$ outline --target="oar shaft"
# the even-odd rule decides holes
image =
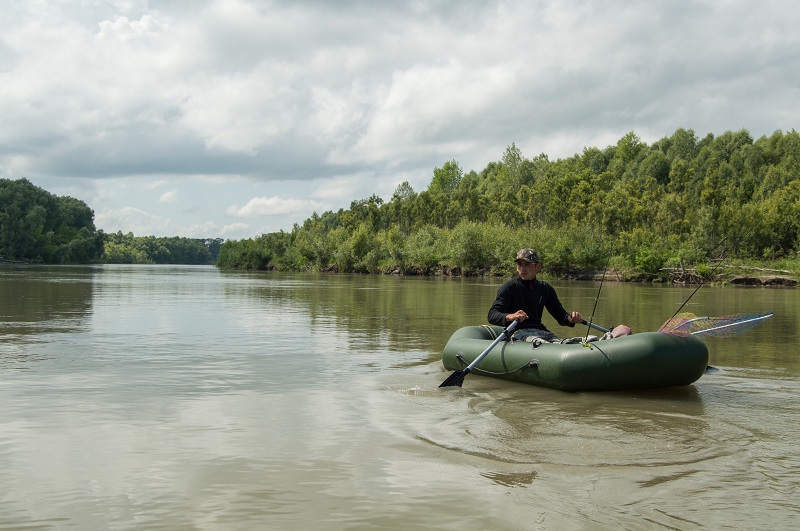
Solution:
[[[511,334],[518,324],[518,320],[514,320],[511,324],[508,325],[500,335],[477,357],[463,370],[466,372],[470,372],[474,366],[476,366],[498,343],[502,341]]]

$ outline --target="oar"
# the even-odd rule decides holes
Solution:
[[[439,387],[457,386],[461,386],[464,378],[492,349],[515,329],[519,321],[513,320],[504,330],[489,346],[464,369],[453,372],[445,381],[441,383]]]

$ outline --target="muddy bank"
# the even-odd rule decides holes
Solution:
[[[797,279],[786,276],[765,276],[761,277],[743,276],[732,277],[728,282],[731,284],[750,286],[772,286],[797,287],[798,283]]]
[[[798,287],[798,279],[789,272],[780,271],[780,274],[771,273],[761,268],[751,268],[761,272],[761,274],[736,274],[729,272],[722,272],[705,279],[694,270],[685,269],[677,270],[662,270],[662,276],[622,270],[612,270],[604,271],[572,269],[561,271],[543,271],[542,276],[560,279],[617,282],[664,283],[692,285],[701,283],[718,284],[726,284],[746,286],[783,287]],[[469,277],[510,277],[514,275],[514,271],[499,271],[479,270],[455,267],[405,268],[393,267],[382,273],[392,275],[423,276],[440,276],[456,278]]]
[[[788,287],[798,287],[798,279],[790,274],[767,274],[755,275],[724,273],[714,275],[704,280],[700,275],[696,274],[671,275],[661,278],[643,274],[614,272],[607,272],[604,277],[602,272],[595,272],[585,277],[579,276],[573,278],[599,281],[604,278],[608,281],[664,283],[681,284],[699,284],[704,282],[711,284],[727,284],[745,286]]]

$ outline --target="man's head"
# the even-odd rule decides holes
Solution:
[[[541,268],[541,264],[539,261],[538,255],[534,249],[528,248],[524,248],[517,253],[515,261],[517,271],[520,277],[524,280],[530,280],[534,279]]]

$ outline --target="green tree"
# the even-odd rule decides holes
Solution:
[[[428,189],[431,194],[435,196],[442,195],[440,196],[449,197],[451,193],[455,190],[462,178],[463,172],[460,166],[455,160],[447,161],[441,168],[435,168],[433,172],[433,177]]]
[[[74,198],[56,196],[32,184],[26,179],[12,180],[0,179],[0,257],[16,260],[38,261],[48,263],[85,263],[98,260],[102,251],[102,233],[96,230],[93,221],[94,213],[85,203]]]

